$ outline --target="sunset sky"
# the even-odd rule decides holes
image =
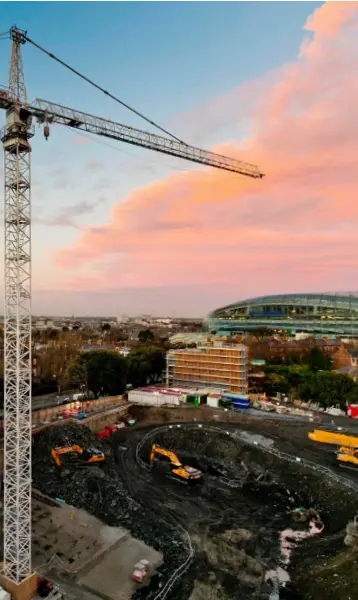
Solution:
[[[14,24],[26,30],[31,38],[187,142],[259,165],[266,177],[259,181],[207,168],[200,169],[184,161],[54,126],[46,143],[40,127],[33,143],[32,163],[33,243],[33,312],[37,315],[111,315],[149,313],[160,315],[204,316],[208,311],[234,301],[261,294],[357,289],[358,257],[358,2],[269,2],[49,3],[1,2],[0,33]],[[28,45],[22,48],[29,100],[39,97],[148,130],[148,125]],[[10,41],[0,41],[0,85],[7,84]],[[0,287],[4,278],[1,255]]]

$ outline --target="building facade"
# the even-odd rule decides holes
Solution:
[[[287,331],[293,334],[297,332],[305,332],[315,336],[330,335],[338,335],[350,337],[358,337],[358,294],[338,292],[326,294],[293,294],[264,296],[241,301],[229,305],[215,310],[209,314],[204,323],[204,327],[208,332],[227,333],[238,333],[262,328],[277,331]]]
[[[202,347],[194,349],[172,350],[167,353],[167,369],[166,373],[167,385],[172,387],[176,385],[181,386],[185,385],[194,386],[211,387],[222,390],[247,394],[248,390],[248,348],[242,344],[218,347],[212,346]]]

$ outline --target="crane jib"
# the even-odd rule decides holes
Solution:
[[[48,124],[55,123],[61,124],[69,127],[152,150],[193,162],[255,178],[261,178],[265,175],[259,171],[258,166],[208,151],[153,133],[144,131],[79,111],[37,98],[32,104],[28,104],[26,108],[39,122]]]

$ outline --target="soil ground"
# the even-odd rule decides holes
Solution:
[[[358,472],[341,470],[336,464],[334,450],[310,441],[306,435],[313,425],[300,420],[253,418],[247,415],[237,415],[223,424],[218,422],[223,415],[215,420],[212,411],[198,409],[160,410],[138,409],[139,426],[132,430],[121,430],[109,440],[97,443],[90,432],[79,424],[50,429],[36,436],[33,451],[35,486],[45,492],[91,513],[108,525],[125,527],[135,536],[164,555],[164,563],[147,588],[137,589],[133,596],[137,600],[175,600],[243,600],[275,598],[294,600],[324,600],[328,588],[331,600],[351,600],[358,595],[357,555],[345,547],[343,542],[346,524],[357,512],[357,491],[345,486],[345,481],[358,484]],[[287,571],[292,581],[276,595],[273,582],[266,580],[266,574],[283,565],[279,533],[288,528],[307,531],[307,524],[296,524],[292,518],[292,510],[300,506],[317,509],[325,525],[323,533],[300,543],[293,552]],[[75,443],[100,445],[106,453],[106,463],[101,467],[75,470],[69,478],[60,478],[50,458],[50,447]],[[151,472],[147,464],[152,441],[174,450],[183,462],[199,467],[204,473],[203,483],[193,487],[184,486],[168,478],[163,472]],[[305,460],[330,469],[336,479],[306,464]],[[174,427],[158,427],[153,424],[174,421],[180,421]],[[277,451],[294,456],[292,461],[278,457]],[[104,577],[109,580],[112,569],[109,562]],[[217,426],[215,430],[208,428],[208,421]]]

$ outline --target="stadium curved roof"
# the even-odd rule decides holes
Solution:
[[[207,328],[212,331],[219,329],[225,331],[249,330],[259,327],[267,327],[277,329],[326,332],[345,334],[358,334],[358,297],[357,293],[331,292],[329,293],[305,293],[270,295],[257,297],[239,301],[217,309],[210,313],[205,323]]]
[[[286,294],[269,295],[251,298],[239,301],[215,310],[208,316],[215,315],[222,311],[248,305],[259,305],[276,304],[289,305],[293,303],[295,304],[312,305],[321,305],[323,302],[327,304],[332,303],[332,307],[338,304],[346,304],[347,307],[353,304],[358,307],[358,293],[347,293],[339,292],[335,293],[329,292],[331,293],[308,293]]]

